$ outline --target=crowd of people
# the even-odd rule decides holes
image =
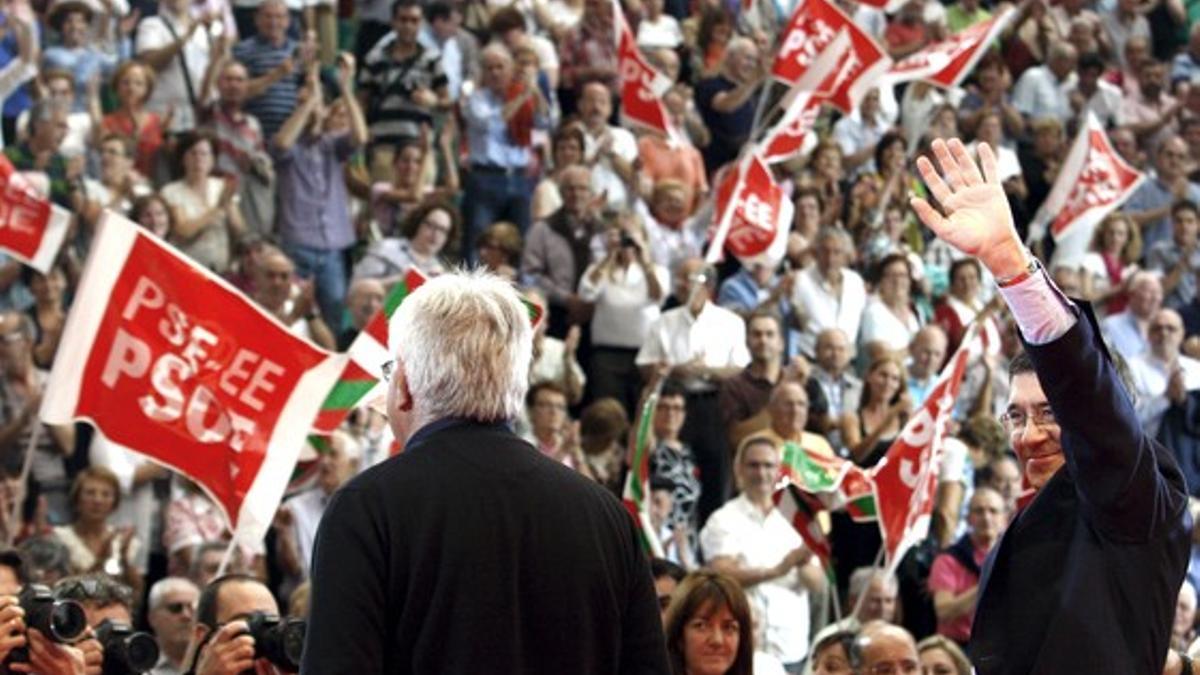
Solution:
[[[525,414],[512,424],[537,450],[621,495],[640,416],[649,415],[650,515],[665,555],[653,567],[675,672],[965,673],[980,567],[1019,506],[1023,469],[1012,453],[1013,438],[1056,423],[1049,412],[1016,421],[1006,411],[1010,360],[1020,348],[1017,329],[985,269],[922,229],[907,200],[928,193],[914,166],[936,137],[959,137],[991,145],[1018,230],[1066,295],[1091,301],[1145,430],[1173,451],[1194,495],[1200,496],[1200,23],[1200,3],[1177,0],[1021,0],[1009,25],[959,88],[920,83],[870,89],[851,115],[823,109],[812,149],[771,168],[794,208],[784,260],[706,263],[706,245],[715,225],[714,186],[761,128],[776,47],[796,0],[516,0],[5,0],[0,5],[0,142],[8,162],[72,216],[68,238],[53,267],[43,274],[0,252],[0,461],[5,471],[0,529],[13,547],[0,568],[0,653],[23,625],[10,607],[18,583],[43,583],[84,604],[91,626],[110,617],[154,632],[162,652],[155,674],[242,672],[253,655],[229,618],[256,611],[304,617],[314,540],[325,505],[342,484],[391,453],[384,415],[365,406],[354,412],[320,455],[315,479],[290,491],[265,541],[235,547],[226,576],[212,585],[232,534],[212,498],[185,477],[105,441],[87,425],[43,426],[36,415],[91,244],[105,211],[125,215],[240,289],[288,328],[326,349],[344,351],[410,269],[432,277],[461,265],[480,266],[509,281],[546,310],[536,332]],[[930,535],[889,576],[878,569],[880,529],[837,510],[820,518],[833,547],[833,576],[772,503],[785,443],[870,468],[880,461],[973,326],[984,336],[984,354],[970,362],[942,455]],[[1077,259],[1054,258],[1054,239],[1034,222],[1088,113],[1100,118],[1116,151],[1147,177],[1129,199],[1097,225],[1088,253]],[[910,0],[891,14],[855,0],[833,0],[896,61],[997,14],[1007,2]],[[646,60],[672,82],[661,98],[676,134],[631,127],[620,116],[616,11],[623,13]],[[29,638],[35,673],[97,667],[96,649],[69,650]],[[1179,599],[1172,647],[1186,654],[1195,636],[1200,544]]]

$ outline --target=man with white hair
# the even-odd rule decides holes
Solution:
[[[394,365],[388,367],[388,415],[395,437],[404,443],[404,451],[354,478],[333,496],[318,532],[312,566],[313,592],[302,673],[488,672],[493,673],[667,673],[664,640],[649,566],[628,513],[604,488],[546,457],[511,432],[510,425],[524,403],[532,350],[532,326],[515,289],[499,278],[479,272],[443,275],[428,281],[402,304],[390,323]]]
[[[279,510],[276,520],[277,532],[281,562],[290,574],[298,579],[307,577],[318,527],[327,506],[336,490],[357,474],[362,465],[363,449],[359,441],[347,432],[337,430],[331,435],[329,445],[319,456],[317,462],[318,474],[315,486],[290,498]]]
[[[184,577],[167,577],[157,582],[151,587],[147,604],[148,610],[147,620],[153,632],[160,649],[159,661],[150,672],[150,675],[181,675],[184,671],[184,661],[190,637],[190,630],[200,592],[194,583]]]
[[[1142,271],[1135,274],[1130,281],[1129,303],[1125,311],[1105,317],[1101,323],[1102,331],[1111,346],[1127,360],[1131,359],[1144,351],[1149,346],[1147,341],[1149,322],[1161,307],[1163,299],[1163,289],[1158,276],[1154,273]]]

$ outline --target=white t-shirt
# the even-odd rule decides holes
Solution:
[[[169,132],[188,131],[196,127],[196,118],[179,56],[175,55],[164,68],[156,73],[156,84],[146,105],[148,109],[160,115],[165,115],[172,107],[174,111]],[[209,29],[199,28],[189,38],[182,51],[193,95],[199,96],[204,76],[210,60],[213,39],[223,32],[223,24],[215,21]],[[136,32],[135,53],[140,53],[165,47],[175,42],[170,26],[180,38],[187,32],[176,17],[160,14],[143,19],[139,24]]]

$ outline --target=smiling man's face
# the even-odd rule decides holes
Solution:
[[[1045,395],[1035,373],[1027,372],[1012,376],[1011,387],[1006,426],[1010,436],[1011,443],[1026,478],[1033,489],[1040,489],[1065,463],[1061,442],[1061,429],[1054,420]],[[1014,415],[1022,420],[1018,423],[1011,422]]]

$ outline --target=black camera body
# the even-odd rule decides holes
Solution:
[[[36,629],[48,639],[61,644],[70,644],[80,640],[87,628],[86,616],[81,605],[73,600],[57,600],[49,587],[37,584],[28,584],[21,591],[18,597],[19,603],[25,614],[26,627]],[[11,651],[5,662],[9,663],[23,663],[28,661],[28,647],[21,647]]]
[[[306,633],[306,623],[303,619],[285,618],[260,612],[254,612],[247,617],[248,632],[255,642],[255,658],[265,658],[273,664],[290,672],[298,672]]]
[[[620,246],[623,248],[632,248],[636,250],[640,248],[635,239],[623,231],[620,236]]]
[[[136,631],[127,624],[107,619],[94,628],[95,637],[103,646],[103,675],[137,675],[149,671],[157,664],[159,657],[159,648],[154,638],[147,633]]]

